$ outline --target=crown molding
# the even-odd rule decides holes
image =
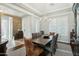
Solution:
[[[53,13],[53,15],[57,13],[61,13],[59,12],[63,13],[64,12],[71,11],[72,10],[72,6],[62,8],[54,10],[54,11],[44,14],[42,14],[37,10],[33,8],[27,4],[27,6],[23,5],[25,4],[19,3],[0,3],[1,4],[6,6],[17,11],[24,13],[24,16],[30,15],[38,17],[49,16],[51,16]],[[22,15],[22,17],[23,17],[23,16]]]
[[[36,9],[32,8],[31,6],[27,4],[28,5],[21,4],[23,3],[17,3],[19,4],[15,3],[13,3],[11,4],[25,10],[26,11],[30,13],[29,15],[32,15],[30,14],[40,17],[45,16],[58,12],[64,10],[62,11],[67,10],[72,8],[72,6],[62,8],[54,10],[54,11],[46,13],[47,14],[42,14],[41,12]],[[24,14],[24,16],[25,16],[25,15]]]
[[[72,8],[70,7],[62,9],[61,9],[57,11],[54,11],[50,13],[43,15],[42,16],[42,17],[46,16],[47,17],[56,16],[57,15],[66,14],[72,12]]]
[[[41,13],[27,4],[27,5],[22,4],[24,3],[17,3],[19,4],[15,3],[13,4],[15,5],[31,13],[35,15],[40,17],[41,15]]]
[[[63,12],[72,11],[72,7],[64,7],[66,8],[57,9],[51,12],[47,13],[41,16],[48,16],[56,13]]]
[[[31,12],[35,13],[39,15],[40,14],[41,16],[41,12],[27,4],[21,3],[21,6],[23,6],[27,8],[27,10],[29,10]]]
[[[18,6],[13,3],[1,3],[1,5],[3,5],[11,9],[24,13],[24,17],[25,15],[29,15],[30,17],[30,15],[39,17],[40,16],[36,15],[35,14],[30,12],[25,9]],[[23,16],[22,15],[22,17],[23,17]]]

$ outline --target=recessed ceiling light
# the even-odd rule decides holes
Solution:
[[[51,6],[56,4],[53,3],[48,4],[51,5]]]

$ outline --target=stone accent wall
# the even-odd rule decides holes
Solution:
[[[22,21],[20,17],[18,17],[14,16],[13,19],[13,32],[14,34],[19,30],[17,29],[22,29]]]

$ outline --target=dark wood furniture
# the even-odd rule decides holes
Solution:
[[[58,46],[57,43],[58,38],[58,34],[54,35],[56,36],[53,36],[52,41],[54,43],[51,43],[52,47],[51,45],[52,49],[52,53],[54,54],[51,55],[55,55],[56,50]]]
[[[6,44],[8,43],[7,39],[6,41],[0,42],[0,56],[6,56],[7,55],[6,52],[7,49]]]
[[[41,37],[41,33],[37,32],[39,33],[32,33],[32,39],[35,39]]]
[[[32,43],[34,43],[42,45],[46,45],[53,39],[48,38],[50,39],[38,38],[36,39],[31,40],[34,42]]]
[[[57,44],[58,36],[60,35],[56,34],[55,39],[55,49],[56,49],[58,45]]]
[[[15,40],[22,39],[23,37],[23,31],[19,31],[15,34],[14,35]]]
[[[74,41],[70,43],[73,55],[75,56],[79,56],[79,41],[78,40],[74,40]]]
[[[50,37],[48,35],[44,35],[43,37],[36,39],[32,40],[33,42],[33,43],[37,44],[44,49],[44,51],[51,53],[51,56],[55,54],[57,48],[57,44],[58,34],[54,35],[56,36],[52,36],[52,38],[48,38]],[[51,44],[50,45],[50,46],[47,45]],[[44,38],[44,36],[45,36],[45,37]]]
[[[41,34],[44,35],[44,31],[40,31]]]
[[[50,32],[49,35],[55,35],[55,32]]]
[[[45,55],[49,54],[48,53],[52,51],[50,47],[47,47],[47,45],[51,43],[52,39],[48,38],[45,38],[45,40],[42,36],[41,38],[35,39],[32,40],[33,43],[38,45],[39,47],[43,48],[44,52],[41,54]]]
[[[49,36],[48,35],[44,35],[43,38],[45,39],[49,39]]]

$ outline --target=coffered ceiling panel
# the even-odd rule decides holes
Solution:
[[[55,12],[69,8],[72,8],[73,3],[4,3],[0,5],[3,5],[8,8],[12,10],[14,10],[14,12],[13,13],[17,15],[18,13],[19,16],[30,15],[31,14],[32,15],[41,16],[49,14]],[[5,8],[4,10],[6,10]],[[7,8],[7,10],[8,10],[8,9]]]
[[[72,3],[29,3],[25,4],[26,6],[28,4],[31,8],[33,8],[40,12],[41,14],[45,14],[49,13],[60,10],[66,8],[72,7]]]

